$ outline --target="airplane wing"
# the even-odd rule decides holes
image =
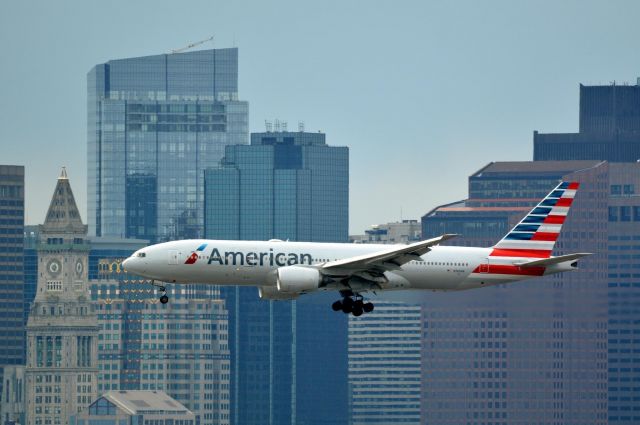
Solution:
[[[458,235],[456,234],[445,234],[441,236],[407,245],[398,246],[394,246],[390,249],[334,261],[327,262],[320,266],[320,270],[323,274],[332,275],[349,275],[361,271],[374,271],[381,272],[395,270],[399,269],[404,264],[413,260],[419,260],[420,256],[430,251],[432,247]]]

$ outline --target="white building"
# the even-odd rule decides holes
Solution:
[[[416,220],[403,220],[400,222],[393,222],[384,224],[372,225],[370,229],[366,230],[364,235],[354,235],[350,236],[350,241],[354,243],[369,243],[392,244],[412,243],[421,239],[421,223]]]
[[[111,391],[98,398],[79,414],[71,418],[71,425],[110,425],[133,424],[141,425],[152,424],[196,425],[195,415],[184,406],[162,391]]]

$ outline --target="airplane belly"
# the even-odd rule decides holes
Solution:
[[[469,275],[469,271],[461,267],[439,267],[418,267],[412,268],[402,274],[410,281],[410,287],[417,289],[435,290],[440,291],[457,290],[467,277]]]

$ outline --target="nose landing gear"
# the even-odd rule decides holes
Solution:
[[[350,291],[346,292],[340,292],[344,299],[335,301],[332,305],[333,311],[341,311],[346,314],[350,313],[355,317],[359,317],[364,313],[368,313],[374,311],[374,305],[370,302],[365,303],[363,297],[359,294],[355,294]]]
[[[159,284],[156,284],[155,281],[151,281],[152,286],[154,286],[158,288],[161,293],[159,300],[162,304],[167,304],[169,300],[166,289],[163,285]]]

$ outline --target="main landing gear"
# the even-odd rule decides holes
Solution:
[[[364,313],[368,313],[374,310],[374,305],[370,302],[364,302],[363,297],[359,294],[355,294],[350,291],[340,292],[344,299],[336,301],[332,305],[332,309],[335,311],[341,311],[346,314],[351,313],[353,316],[358,317]]]
[[[155,281],[152,281],[151,284],[156,287],[158,288],[161,293],[161,298],[160,296],[159,301],[163,304],[167,304],[169,300],[166,289],[163,285],[159,284],[156,284]]]

